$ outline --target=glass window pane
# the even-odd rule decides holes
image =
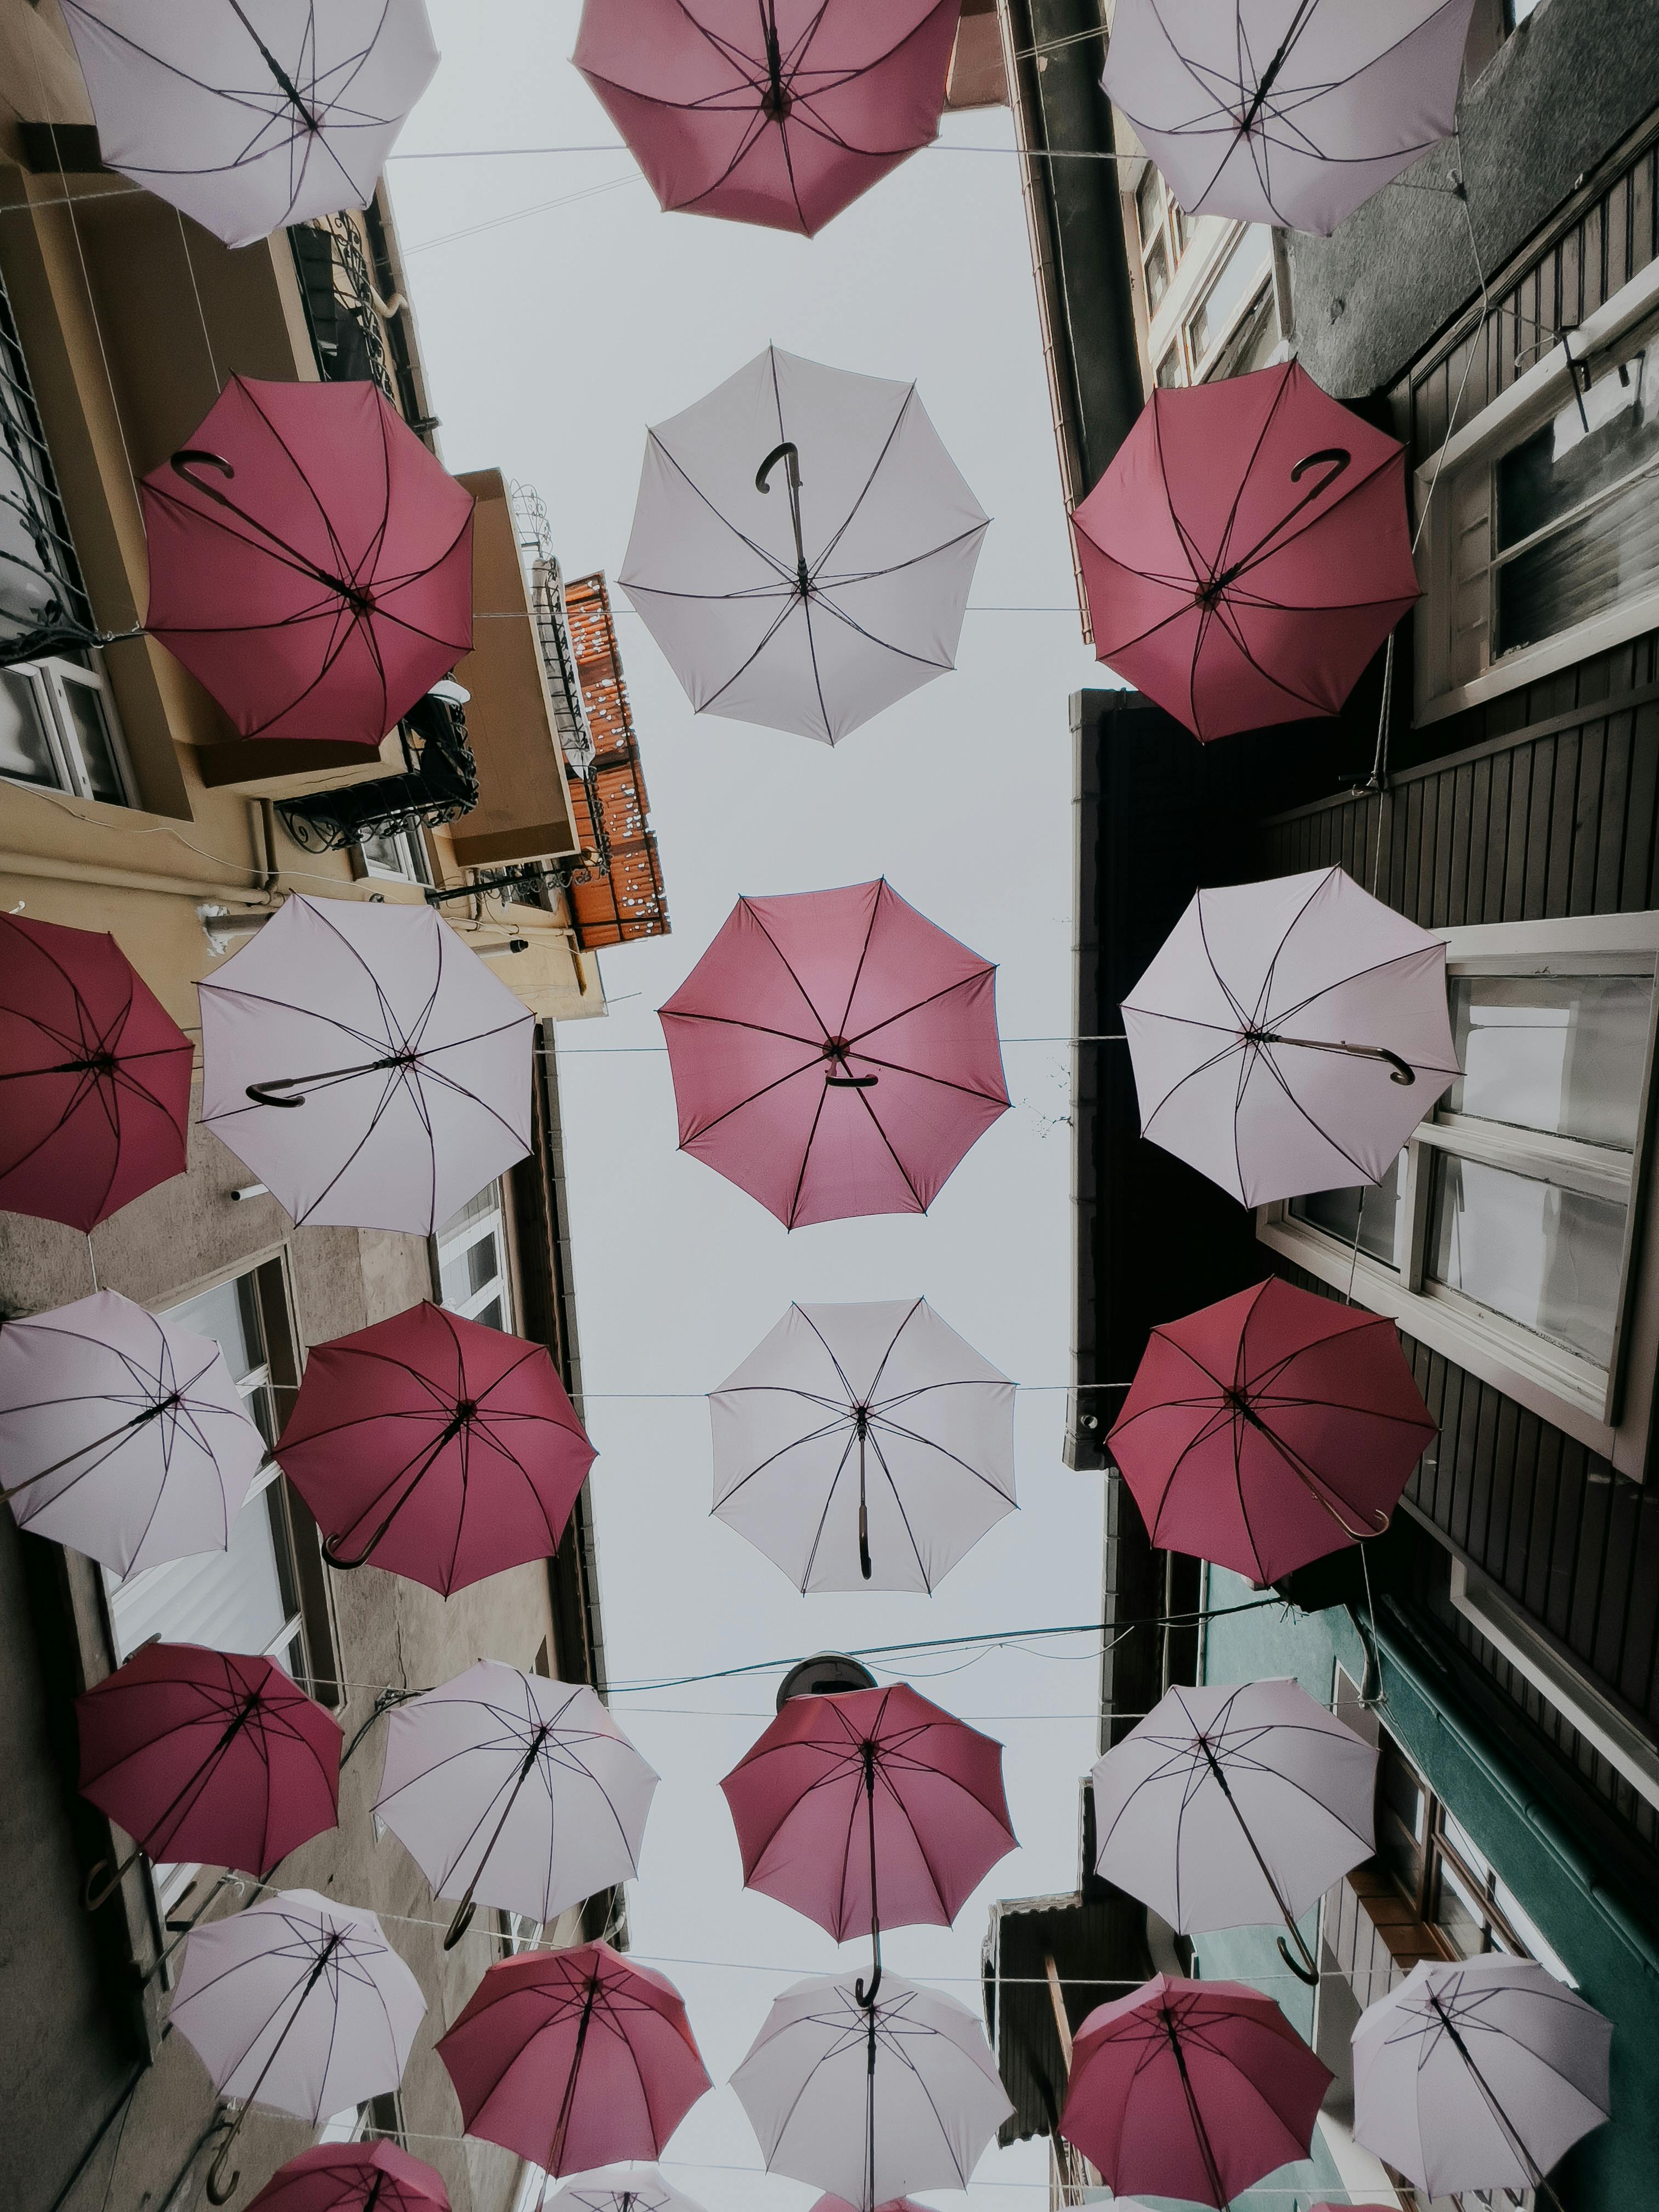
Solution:
[[[1158,232],[1163,198],[1163,180],[1159,172],[1149,166],[1136,191],[1137,215],[1143,252]]]
[[[1431,1278],[1601,1365],[1611,1360],[1627,1209],[1623,1205],[1454,1155],[1437,1152],[1431,1173],[1427,1272]]]
[[[58,788],[63,783],[48,734],[44,701],[38,680],[15,670],[0,671],[0,775]]]
[[[1188,324],[1188,346],[1194,373],[1209,348],[1224,335],[1243,302],[1253,295],[1271,258],[1270,232],[1265,225],[1253,225],[1237,242],[1213,285]]]
[[[112,736],[100,690],[96,684],[64,676],[60,678],[62,695],[66,702],[90,791],[94,798],[113,804],[125,804],[126,795],[116,759]]]
[[[1652,1000],[1652,978],[1638,975],[1587,975],[1572,977],[1468,976],[1452,978],[1449,992],[1457,1059],[1467,1073],[1448,1095],[1447,1106],[1464,1115],[1534,1128],[1631,1152],[1635,1147]]]
[[[1468,1958],[1479,1955],[1490,1948],[1489,1927],[1482,1903],[1460,1879],[1449,1863],[1443,1858],[1437,1862],[1430,1916],[1457,1957]]]
[[[1290,1201],[1291,1216],[1321,1229],[1352,1248],[1358,1225],[1360,1250],[1391,1267],[1398,1267],[1402,1216],[1401,1190],[1403,1152],[1393,1163],[1379,1184],[1304,1195]]]
[[[216,1340],[232,1377],[240,1382],[265,1364],[265,1355],[252,1278],[245,1276],[221,1285],[168,1311],[162,1316],[168,1324]]]
[[[1155,314],[1167,294],[1170,275],[1168,253],[1164,240],[1160,235],[1146,257],[1145,264],[1148,314]]]
[[[466,1249],[466,1261],[470,1292],[475,1294],[495,1280],[501,1272],[496,1238],[493,1229]]]
[[[276,1641],[289,1614],[284,1601],[274,1542],[270,1510],[263,1490],[247,1502],[232,1526],[228,1549],[161,1564],[131,1578],[111,1593],[111,1609],[118,1651],[123,1658],[151,1634],[225,1650],[259,1653]]]
[[[496,1297],[471,1317],[482,1326],[500,1329],[505,1327],[502,1301]]]

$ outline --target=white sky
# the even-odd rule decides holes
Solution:
[[[608,1663],[616,1683],[850,1645],[1094,1618],[1101,1589],[1100,1483],[1059,1465],[1063,1397],[1032,1394],[1018,1402],[1020,1513],[996,1527],[934,1596],[800,1597],[770,1564],[709,1515],[708,1417],[696,1398],[655,1402],[596,1394],[706,1391],[798,1300],[926,1297],[971,1342],[1018,1380],[1057,1385],[1066,1376],[1070,1288],[1067,1051],[1058,1044],[1007,1048],[1011,1112],[969,1153],[929,1215],[784,1230],[735,1187],[678,1152],[668,1062],[659,1051],[594,1057],[597,1048],[658,1045],[654,1010],[691,967],[738,895],[811,889],[886,875],[922,911],[999,964],[1000,1026],[1011,1037],[1069,1030],[1072,847],[1067,694],[1102,678],[1068,613],[969,613],[958,667],[835,749],[692,714],[640,622],[623,607],[618,621],[675,934],[604,956],[611,1019],[561,1029],[561,1074],[590,1425],[601,1450],[594,1483]],[[395,159],[388,170],[447,465],[496,466],[542,492],[566,573],[617,568],[626,543],[647,424],[678,412],[775,340],[787,349],[858,371],[915,380],[945,442],[992,518],[972,600],[1069,608],[1072,585],[1016,165],[1008,153],[923,152],[811,241],[659,210],[625,154],[435,161]],[[662,1775],[631,1905],[633,1945],[681,1986],[712,2075],[723,2086],[792,1972],[831,1969],[836,1948],[812,1923],[743,1888],[720,1779],[765,1725],[780,1669],[743,1681],[613,1699],[617,1714]],[[1078,1781],[1092,1757],[1097,1644],[1080,1636],[976,1662],[929,1656],[908,1678],[1000,1739],[1020,1853],[1000,1864],[951,1930],[898,1930],[885,1944],[889,1964],[978,2005],[975,1978],[989,1897],[1070,1890],[1076,1879]],[[615,131],[568,62],[578,13],[574,0],[431,0],[445,64],[401,141],[401,151],[615,142]],[[816,2192],[759,2172],[759,2150],[734,2095],[721,2085],[688,2116],[664,2166],[710,2212],[797,2212]],[[971,2199],[986,2212],[1036,2212],[1047,2154],[1037,2142],[986,2155]],[[1010,118],[1000,110],[947,120],[946,145],[1010,146]],[[626,179],[564,207],[545,203]]]

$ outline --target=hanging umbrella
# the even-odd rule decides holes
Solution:
[[[1368,663],[1419,595],[1405,504],[1403,447],[1326,395],[1296,362],[1188,389],[1158,389],[1073,520],[1097,656],[1203,740],[1338,712]]]
[[[972,1144],[1009,1106],[995,1028],[994,967],[922,917],[882,880],[831,890],[741,900],[682,986],[660,1010],[678,1105],[680,1146],[750,1193],[789,1227],[882,1212],[924,1212]]]
[[[650,430],[633,527],[619,580],[697,710],[833,743],[953,666],[969,590],[988,520],[941,443],[912,385],[841,371],[769,349],[689,410]]]
[[[635,155],[661,205],[811,235],[938,132],[961,0],[890,0],[878,11],[855,0],[761,0],[758,8],[723,0],[586,0],[573,58]]]
[[[219,1652],[192,1644],[155,1643],[141,1647],[123,1666],[76,1698],[81,1793],[135,1838],[137,1849],[99,1885],[100,1866],[88,1879],[88,1909],[104,1902],[142,1851],[154,1861],[195,1861],[265,1875],[291,1850],[337,1823],[341,1731],[336,1722],[268,1657]]]
[[[1248,1206],[1382,1179],[1415,1127],[1459,1073],[1448,1014],[1444,944],[1367,894],[1337,866],[1254,884],[1199,891],[1121,1007],[1140,1106],[1143,1135],[1192,1164]]]
[[[325,1554],[332,1566],[349,1570],[371,1563],[447,1595],[506,1568],[553,1555],[594,1453],[544,1347],[423,1303],[368,1328],[313,1348],[276,1455],[325,1532]]]
[[[225,2203],[239,2176],[225,2170],[250,2107],[258,2103],[313,2122],[398,2087],[427,2005],[412,1972],[388,1942],[376,1915],[305,1889],[266,1896],[231,1917],[197,1924],[188,1936],[169,2020],[201,2057],[219,2095],[242,2105],[208,2175],[207,2193],[214,2204]]]
[[[436,2171],[386,2138],[368,2142],[317,2144],[287,2162],[251,2201],[246,2212],[452,2212],[444,2181]]]
[[[865,2212],[916,2189],[965,2189],[977,2160],[1012,2109],[977,2018],[953,1998],[889,1975],[876,2002],[864,2002],[849,1976],[805,1980],[781,1993],[732,2081],[760,2143],[767,2168],[830,2191]]]
[[[1284,1921],[1298,1957],[1279,1938],[1279,1954],[1297,1976],[1316,1987],[1319,1970],[1297,1923],[1335,1881],[1375,1852],[1374,1805],[1377,1753],[1290,1680],[1273,1680],[1237,1686],[1176,1686],[1095,1765],[1092,1775],[1098,1874],[1152,1907],[1178,1932],[1189,1934]]]
[[[1122,0],[1112,27],[1103,82],[1189,216],[1206,213],[1328,234],[1391,178],[1454,131],[1472,0],[1394,0],[1385,10],[1322,0]]]
[[[844,2199],[830,2194],[823,2194],[811,2209],[811,2212],[859,2212],[859,2209]],[[892,2199],[888,2204],[875,2208],[875,2212],[927,2212],[916,2201],[907,2197]],[[1127,2208],[1126,2212],[1133,2212],[1133,2208]]]
[[[1076,2034],[1060,2132],[1096,2165],[1112,2190],[1182,2198],[1218,2208],[1276,2167],[1308,2157],[1314,2124],[1333,2075],[1300,2039],[1274,2002],[1249,1988],[1225,1980],[1194,1982],[1159,1974],[1137,1990],[1090,2014]]]
[[[567,2212],[702,2212],[702,2208],[666,2182],[656,2165],[629,2160],[569,2181],[550,2200],[552,2206],[564,2205]]]
[[[58,1310],[9,1322],[0,1331],[0,1467],[9,1479],[3,1493],[20,1527],[81,1551],[122,1576],[165,1560],[228,1547],[230,1527],[266,1454],[264,1440],[247,1416],[216,1343],[171,1324],[108,1290]]]
[[[1535,2191],[1559,2209],[1560,2201],[1545,2177],[1573,2143],[1610,2117],[1608,2075],[1612,2023],[1532,1960],[1492,1954],[1462,1961],[1425,1960],[1364,2013],[1353,2033],[1355,2139],[1437,2198],[1463,2191]]]
[[[439,60],[422,0],[335,0],[321,9],[311,0],[171,0],[161,9],[143,0],[64,0],[64,12],[91,96],[104,162],[177,207],[232,246],[247,245],[287,226],[367,203],[406,115],[430,82]]]
[[[204,686],[245,737],[315,739],[373,748],[471,647],[471,500],[369,381],[273,383],[233,376],[186,447],[143,480],[142,496],[149,557],[150,599],[145,625]]]
[[[376,1813],[417,1859],[436,1897],[461,1898],[444,1943],[453,1948],[473,1917],[474,1899],[544,1923],[571,1905],[636,1875],[639,1848],[657,1777],[618,1728],[594,1691],[484,1661],[443,1686],[392,1711]]]
[[[901,1684],[869,1690],[793,1697],[722,1784],[742,1851],[745,1886],[775,1898],[817,1923],[839,1942],[868,1932],[874,1943],[872,1978],[863,1997],[872,2001],[882,1983],[881,1927],[949,1924],[988,1869],[1016,1846],[1001,1779],[1001,1747]]]
[[[994,1522],[1013,1510],[1013,1385],[919,1300],[791,1308],[784,1319],[710,1397],[714,1433],[714,1512],[773,1559],[801,1590],[876,1589],[929,1591]]]
[[[204,1059],[203,1119],[284,1205],[298,1225],[337,1224],[432,1235],[459,1206],[529,1152],[534,1016],[428,906],[315,900],[294,894],[247,945],[199,984]]]
[[[1385,1529],[1408,1479],[1437,1431],[1402,1352],[1395,1322],[1272,1279],[1154,1331],[1107,1444],[1132,1490],[1155,1546],[1206,1559],[1263,1586],[1346,1544]]]
[[[0,1209],[53,1220],[87,1232],[145,1191],[185,1170],[193,1048],[109,935],[0,914]]]
[[[628,1961],[603,1942],[561,1951],[528,1951],[492,1966],[437,2048],[456,2087],[467,2133],[507,2148],[552,2175],[580,2172],[621,2160],[655,2159],[688,2110],[711,2086],[678,1990],[665,1977]]]

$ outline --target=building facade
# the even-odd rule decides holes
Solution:
[[[546,1345],[580,1408],[581,1380],[551,1023],[605,1014],[595,945],[640,932],[593,933],[574,910],[574,881],[604,884],[608,854],[561,740],[586,712],[564,603],[501,474],[474,475],[476,647],[376,750],[246,739],[161,646],[137,633],[147,592],[137,480],[185,443],[228,377],[372,380],[434,452],[437,433],[387,200],[234,251],[102,167],[80,76],[55,6],[0,3],[0,905],[29,918],[109,933],[187,1035],[198,1021],[194,990],[295,891],[325,899],[428,900],[540,1020],[531,1155],[426,1237],[294,1224],[210,1131],[191,1127],[188,1167],[85,1236],[51,1223],[0,1212],[0,1316],[33,1315],[107,1287],[214,1339],[266,1439],[280,1429],[310,1347],[427,1300]],[[267,1886],[311,1888],[379,1911],[428,2005],[399,2094],[330,2119],[325,2134],[393,2134],[441,2172],[458,2212],[497,2212],[523,2185],[516,2158],[462,2136],[453,2088],[432,2048],[492,1960],[525,1941],[626,1940],[622,1893],[596,1897],[541,1931],[481,1912],[456,1949],[415,1862],[371,1817],[390,1702],[489,1657],[605,1688],[594,1527],[584,1490],[555,1559],[515,1570],[448,1600],[378,1570],[336,1573],[301,1498],[270,1468],[235,1521],[228,1549],[115,1581],[94,1562],[0,1522],[0,1859],[10,1904],[1,1945],[0,2102],[9,2124],[0,2203],[29,2212],[193,2204],[228,2120],[198,2059],[167,2020],[185,1929],[249,1902],[261,1886],[214,1868],[133,1866],[95,1911],[82,1905],[89,1870],[122,1859],[130,1843],[77,1796],[74,1699],[151,1635],[275,1655],[340,1723],[346,1743],[338,1826],[289,1856]],[[242,2203],[317,2131],[257,2108],[238,2139]],[[654,924],[667,927],[653,843]]]
[[[1141,1137],[1133,1075],[1121,1044],[1079,1045],[1074,1097],[1077,1293],[1069,1460],[1106,1484],[1103,1749],[1174,1684],[1292,1674],[1379,1747],[1378,1855],[1334,1887],[1303,1928],[1322,1967],[1316,1993],[1291,1978],[1265,1929],[1182,1939],[1093,1876],[1087,1822],[1079,1892],[999,1908],[987,1954],[988,2004],[1017,2114],[1010,2132],[1052,2134],[1073,2031],[1091,2007],[1157,1966],[1249,1980],[1273,1995],[1336,2075],[1309,2166],[1285,2169],[1239,2201],[1283,2205],[1285,2192],[1420,2208],[1423,2199],[1353,2142],[1349,2035],[1361,2009],[1423,1959],[1502,1949],[1537,1957],[1613,2021],[1613,2121],[1583,2141],[1551,2179],[1572,2209],[1641,2199],[1659,2149],[1659,1600],[1653,1401],[1659,1346],[1659,1257],[1650,1191],[1659,883],[1659,547],[1650,364],[1659,331],[1659,63],[1650,11],[1612,0],[1475,9],[1457,132],[1325,240],[1184,219],[1096,89],[1100,46],[1059,47],[1015,107],[1028,155],[1066,114],[1113,159],[1062,187],[1025,163],[1063,467],[1073,501],[1093,485],[1148,391],[1296,356],[1326,389],[1403,441],[1423,596],[1338,717],[1202,745],[1137,694],[1104,690],[1076,699],[1078,1036],[1121,1030],[1120,1006],[1195,890],[1334,865],[1445,942],[1462,1080],[1420,1127],[1382,1184],[1249,1212]],[[1273,1607],[1238,1578],[1154,1548],[1103,1441],[1152,1328],[1273,1273],[1392,1317],[1438,1429],[1387,1535],[1291,1576]],[[1079,29],[1078,11],[1024,0],[1004,9],[1010,46]],[[1120,257],[1094,250],[1056,196],[1092,197],[1099,240],[1113,211],[1097,171],[1114,171]],[[1079,2201],[1097,2179],[1061,2144],[1053,2169],[1055,2201]],[[1097,325],[1110,325],[1108,374],[1085,358]],[[1226,311],[1194,323],[1224,282]]]

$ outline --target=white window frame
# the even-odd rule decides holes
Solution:
[[[100,653],[94,650],[88,653],[89,666],[56,655],[9,665],[6,672],[27,680],[36,692],[41,721],[58,777],[55,788],[94,804],[116,804],[136,808],[140,803],[116,705]],[[108,800],[94,791],[65,693],[71,684],[82,686],[98,694],[110,740],[112,759],[123,794],[119,801]],[[0,776],[0,780],[33,791],[44,787],[21,776]]]
[[[1180,313],[1180,341],[1190,384],[1202,383],[1206,372],[1220,356],[1243,321],[1259,303],[1264,289],[1273,284],[1273,256],[1270,230],[1265,234],[1266,251],[1256,282],[1243,294],[1224,325],[1210,334],[1202,355],[1196,353],[1192,340],[1192,326],[1208,302],[1235,257],[1243,251],[1254,225],[1241,222],[1236,225],[1234,233],[1216,254],[1199,290]]]
[[[499,1179],[494,1185],[492,1206],[471,1216],[456,1229],[434,1240],[436,1279],[440,1302],[463,1318],[472,1318],[499,1297],[502,1309],[501,1328],[508,1334],[516,1329],[516,1316],[507,1231],[506,1210]],[[499,1266],[497,1275],[459,1304],[450,1307],[442,1297],[443,1268],[493,1230]]]
[[[371,878],[429,887],[434,880],[418,830],[404,829],[388,833],[390,841],[402,851],[404,866],[392,868],[373,857],[361,842],[351,848],[354,871],[361,879]]]
[[[1658,260],[1638,274],[1571,333],[1571,367],[1566,345],[1558,343],[1417,469],[1414,480],[1415,513],[1427,517],[1418,553],[1419,580],[1424,596],[1416,611],[1416,722],[1422,726],[1540,679],[1659,625],[1659,579],[1603,611],[1532,645],[1503,654],[1468,681],[1455,682],[1450,673],[1458,483],[1476,471],[1486,471],[1572,403],[1575,374],[1588,365],[1593,369],[1649,318],[1659,316]]]
[[[1149,326],[1175,292],[1177,271],[1193,240],[1190,218],[1180,209],[1166,179],[1150,161],[1133,186],[1133,192],[1143,288]],[[1158,217],[1152,234],[1149,237],[1142,225],[1140,194],[1147,177],[1157,177],[1159,192]],[[1167,265],[1164,295],[1154,308],[1146,271],[1154,252],[1160,241],[1164,245]]]
[[[1286,1201],[1256,1209],[1260,1241],[1320,1279],[1352,1294],[1357,1304],[1395,1320],[1406,1333],[1584,1443],[1626,1475],[1644,1479],[1659,1358],[1659,1242],[1644,1202],[1651,1168],[1654,1064],[1659,1034],[1659,983],[1656,981],[1635,1146],[1627,1173],[1612,1149],[1449,1114],[1419,1123],[1408,1145],[1401,1191],[1402,1265],[1398,1270],[1291,1213]],[[1431,1164],[1437,1149],[1623,1200],[1628,1208],[1613,1358],[1607,1370],[1425,1275]],[[1543,975],[1659,971],[1659,911],[1437,930],[1447,947],[1449,974]]]

